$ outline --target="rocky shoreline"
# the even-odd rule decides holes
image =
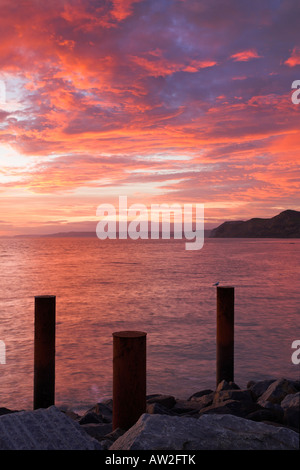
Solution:
[[[43,443],[35,443],[30,443],[31,448],[39,448],[71,445],[62,442],[61,436],[69,434],[69,440],[73,440],[72,433],[76,434],[78,439],[77,448],[84,445],[97,450],[220,450],[299,450],[300,404],[300,380],[290,380],[282,378],[248,383],[246,389],[242,389],[235,383],[222,381],[215,390],[207,389],[201,390],[184,400],[171,395],[152,394],[147,396],[146,413],[127,431],[120,429],[112,430],[112,400],[106,400],[95,405],[82,415],[68,409],[52,407],[46,410],[38,410],[31,412],[18,412],[0,408],[0,449],[18,444],[8,442],[10,438],[7,429],[15,418],[15,428],[26,423],[31,423],[31,429],[37,429],[37,419],[41,420],[42,431],[37,432],[36,435],[45,434]],[[29,444],[22,440],[22,435],[17,437],[24,449]],[[47,441],[47,430],[54,440],[54,445],[51,439]],[[45,417],[43,413],[50,413]],[[60,424],[60,420],[65,420]]]
[[[248,383],[246,389],[242,389],[235,383],[222,381],[215,390],[205,389],[194,394],[185,400],[177,399],[173,396],[156,394],[147,396],[146,414],[127,432],[120,429],[112,430],[112,400],[107,400],[95,405],[82,416],[69,411],[65,411],[73,420],[77,421],[88,434],[100,442],[103,449],[155,449],[158,436],[160,448],[181,450],[187,448],[190,438],[190,447],[194,449],[203,448],[203,436],[199,431],[199,439],[194,435],[189,437],[189,428],[200,418],[206,415],[206,428],[210,422],[212,427],[220,426],[222,420],[224,429],[230,427],[233,439],[235,432],[240,435],[243,428],[247,425],[248,435],[246,444],[246,438],[239,443],[240,448],[268,448],[268,444],[272,448],[294,448],[295,443],[299,449],[300,405],[300,381],[294,381],[281,378]],[[213,436],[213,448],[223,448],[224,443],[217,442],[217,436]],[[280,442],[278,431],[281,427],[287,431]],[[274,434],[274,443],[269,442],[271,434]],[[180,428],[184,418],[184,431]],[[182,441],[177,437],[182,432]],[[234,445],[227,442],[229,449]],[[257,436],[261,433],[261,443]],[[251,432],[253,432],[252,443],[250,438]],[[222,435],[220,441],[225,441]],[[257,426],[258,422],[264,426]]]

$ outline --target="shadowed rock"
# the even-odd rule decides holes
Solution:
[[[293,427],[299,431],[300,427],[300,392],[296,392],[298,393],[288,395],[282,400],[281,405],[282,408],[284,412],[283,422],[288,425],[292,427]]]
[[[109,450],[230,450],[295,450],[299,448],[299,434],[289,429],[256,422],[230,415],[203,415],[198,419],[161,415],[153,415],[143,414],[136,424],[112,444]]]
[[[272,383],[260,397],[257,402],[262,406],[266,406],[268,402],[275,404],[280,404],[283,399],[289,394],[293,394],[297,392],[297,390],[294,385],[292,381],[283,378],[277,380]]]

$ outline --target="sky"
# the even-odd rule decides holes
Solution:
[[[254,217],[271,217],[286,209],[299,210],[300,106],[291,102],[292,82],[300,79],[300,36],[299,32],[300,2],[296,0],[69,0],[18,0],[0,0],[0,235],[38,234],[75,230],[95,230],[97,205],[110,203],[117,207],[119,196],[127,195],[128,203],[159,204],[205,204],[205,228],[212,228],[227,220],[244,220]]]

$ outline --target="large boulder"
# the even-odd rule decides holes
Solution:
[[[267,421],[271,424],[277,424],[275,423],[283,424],[283,411],[280,407],[280,410],[275,409],[261,408],[247,415],[247,419],[250,419],[254,421]]]
[[[195,395],[191,397],[187,400],[197,404],[199,411],[204,408],[208,406],[212,405],[214,399],[215,393],[216,392],[212,392],[202,395]]]
[[[0,416],[0,450],[102,450],[103,448],[99,442],[91,437],[78,423],[54,406],[44,409],[39,409],[32,411],[24,411],[7,414]]]
[[[299,430],[300,426],[300,392],[296,392],[298,393],[288,395],[282,400],[281,405],[282,408],[284,412],[283,422],[289,426],[293,427],[298,430]]]
[[[276,379],[265,379],[267,380],[262,380],[257,382],[253,382],[249,384],[249,390],[250,390],[254,400],[257,400],[268,388],[272,383],[276,381]]]
[[[215,392],[213,401],[214,403],[218,403],[223,402],[229,400],[248,401],[253,402],[252,395],[250,390],[242,390],[233,389],[229,390],[225,390],[217,391]]]
[[[165,395],[153,394],[155,395],[148,396],[147,399],[147,404],[152,404],[156,403],[168,409],[170,409],[176,404],[176,400],[174,396],[170,395]]]
[[[292,430],[249,420],[230,415],[203,415],[197,419],[173,416],[143,414],[134,426],[126,432],[112,444],[109,450],[235,450],[299,450],[299,435]]]
[[[188,398],[188,401],[191,400],[197,399],[211,394],[215,392],[214,391],[210,389],[206,389],[196,392]]]
[[[158,403],[147,403],[146,408],[146,413],[151,414],[161,414],[174,415],[171,410],[162,405]]]
[[[81,419],[84,421],[79,423],[81,424],[92,423],[92,422],[96,423],[99,422],[108,423],[112,422],[112,400],[105,400],[104,402],[100,402],[98,403],[86,412],[84,416]]]
[[[250,400],[241,400],[243,401],[229,399],[229,400],[222,401],[214,403],[211,405],[203,408],[198,412],[201,414],[231,414],[240,417],[246,418],[249,414],[261,409],[260,405],[255,403]]]
[[[270,384],[266,390],[260,397],[256,402],[265,408],[268,402],[274,405],[280,404],[283,399],[289,394],[293,394],[297,392],[297,390],[293,382],[283,378],[277,380]]]

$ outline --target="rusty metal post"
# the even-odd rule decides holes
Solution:
[[[54,405],[55,397],[55,335],[56,297],[51,295],[35,296],[35,320],[34,343],[34,398],[33,402],[34,409],[45,408]]]
[[[146,410],[146,333],[139,331],[120,331],[113,333],[113,430],[119,428],[126,430],[133,426],[139,418]]]
[[[234,287],[222,286],[217,286],[217,333],[216,346],[217,350],[216,371],[216,381],[217,385],[223,380],[230,381],[234,381]]]

